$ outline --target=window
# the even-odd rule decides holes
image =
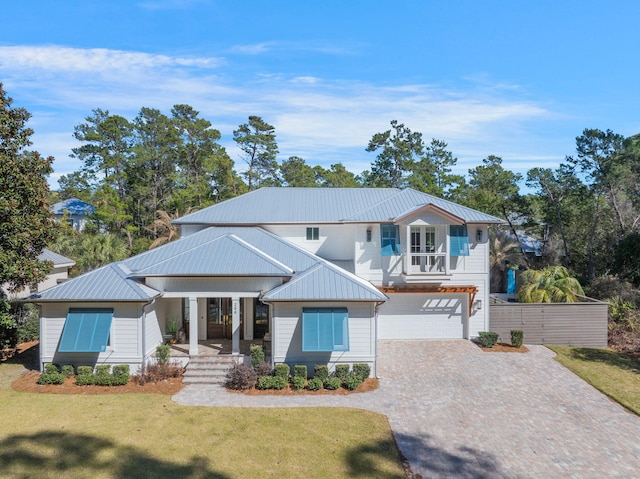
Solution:
[[[109,308],[71,308],[67,316],[64,326],[58,350],[60,352],[105,352],[109,341],[111,325],[113,317],[113,309]]]
[[[328,351],[349,351],[349,345],[348,312],[347,308],[303,308],[302,323],[302,350],[305,352]]]
[[[425,253],[436,253],[436,234],[434,226],[411,226],[410,231],[410,237],[411,241],[410,250],[412,254]],[[412,256],[411,261],[414,266],[424,263],[424,257],[416,256]]]
[[[381,256],[397,256],[402,254],[399,233],[399,226],[391,224],[381,224]]]
[[[319,240],[319,227],[307,227],[306,230],[306,240],[310,241],[315,240]]]
[[[469,256],[469,246],[467,229],[467,225],[450,225],[450,244],[451,256]]]

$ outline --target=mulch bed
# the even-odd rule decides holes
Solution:
[[[379,382],[377,378],[368,378],[355,390],[352,391],[341,388],[334,390],[329,390],[323,389],[316,391],[312,391],[304,389],[297,391],[288,386],[282,390],[260,390],[255,388],[247,390],[227,390],[230,392],[254,396],[265,395],[290,396],[305,395],[345,395],[372,391],[378,388]]]
[[[496,352],[517,353],[526,353],[530,351],[526,346],[522,345],[518,348],[515,347],[508,343],[496,343],[493,348],[485,348],[478,344],[477,345],[482,351],[487,352]]]

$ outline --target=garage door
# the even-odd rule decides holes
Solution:
[[[467,295],[463,294],[458,295],[454,294],[439,295],[433,294],[417,294],[406,293],[402,294],[387,294],[391,299],[379,307],[378,314],[378,339],[457,339],[466,337],[465,324],[466,320],[465,307],[467,300]]]

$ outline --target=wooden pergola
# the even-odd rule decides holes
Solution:
[[[409,284],[411,285],[388,286],[379,286],[378,289],[384,293],[417,293],[440,294],[456,294],[463,293],[469,295],[469,316],[471,316],[474,300],[476,295],[479,291],[476,286],[468,285],[448,285],[444,286],[440,284]]]

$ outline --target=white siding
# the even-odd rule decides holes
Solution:
[[[41,363],[54,362],[60,364],[89,365],[102,364],[130,364],[134,373],[141,362],[142,358],[140,331],[141,317],[141,305],[136,303],[46,303],[42,305],[41,358]],[[70,307],[103,308],[114,308],[114,315],[111,328],[110,343],[105,352],[101,353],[59,353],[57,349],[67,315]]]
[[[326,259],[349,260],[353,260],[353,251],[354,235],[359,225],[348,224],[344,225],[326,224],[297,224],[295,225],[265,225],[263,228],[314,254]],[[306,241],[306,231],[307,227],[315,227],[319,228],[319,240]]]
[[[285,362],[292,367],[296,364],[306,364],[311,375],[316,364],[329,364],[331,370],[339,363],[367,363],[374,368],[376,350],[375,343],[375,322],[373,305],[369,303],[282,303],[274,303],[273,329],[272,333],[273,359],[275,363]],[[302,307],[347,307],[349,317],[349,352],[302,352]]]
[[[244,292],[246,296],[257,297],[261,291],[268,291],[283,283],[282,278],[263,277],[150,277],[146,279],[146,284],[155,289],[164,293],[163,297],[182,297],[190,294],[202,297],[215,297],[228,296],[228,293],[239,293],[242,297]]]
[[[159,316],[164,313],[165,307],[162,303],[166,303],[167,301],[157,300],[145,307],[144,323],[140,323],[143,333],[141,331],[141,338],[144,333],[144,342],[139,346],[143,351],[145,361],[154,354],[157,346],[163,343],[161,324],[160,323]]]

